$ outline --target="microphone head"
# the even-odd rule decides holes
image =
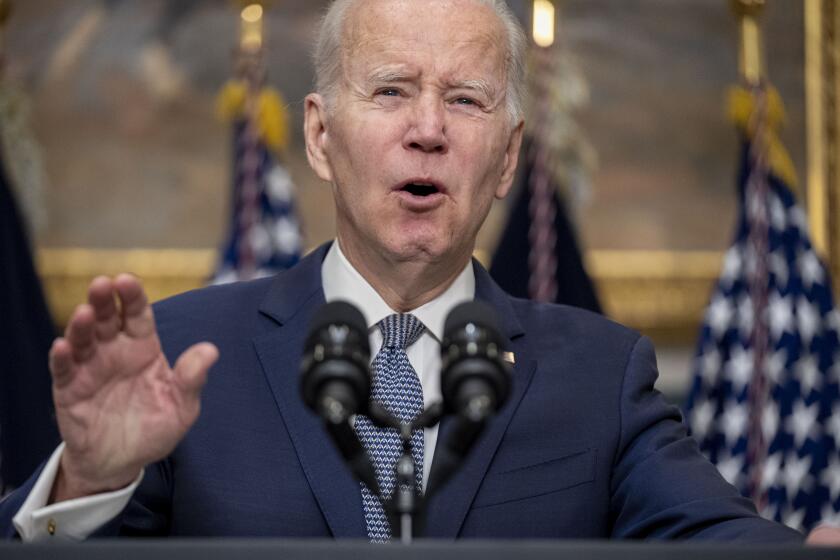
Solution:
[[[364,335],[360,342],[369,355],[369,344],[367,334],[366,320],[360,310],[348,302],[341,300],[337,300],[325,304],[317,310],[312,319],[305,348],[309,349],[317,340],[322,330],[331,326],[338,327],[344,326],[348,329]]]
[[[472,300],[460,303],[453,308],[449,313],[445,321],[444,328],[444,339],[449,338],[459,330],[464,328],[470,324],[488,330],[488,333],[494,335],[500,340],[499,330],[495,313],[491,307],[484,302]]]
[[[367,410],[371,382],[369,369],[370,349],[365,318],[355,306],[345,301],[333,301],[322,306],[313,317],[304,347],[301,365],[301,390],[304,401],[309,407],[321,413],[319,409],[323,404],[323,398],[328,395],[342,404],[348,415],[363,413]]]
[[[502,358],[504,337],[500,334],[494,310],[487,304],[476,300],[458,304],[449,314],[445,322],[443,341],[441,348],[442,367],[441,372],[441,388],[446,412],[472,416],[469,408],[480,402],[484,402],[482,416],[491,413],[503,405],[510,391],[510,367]]]

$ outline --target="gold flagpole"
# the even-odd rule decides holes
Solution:
[[[763,43],[758,19],[761,15],[765,6],[765,0],[731,0],[731,5],[733,10],[739,18],[740,34],[739,59],[739,72],[743,80],[751,86],[760,84],[765,77],[765,68],[763,58]]]

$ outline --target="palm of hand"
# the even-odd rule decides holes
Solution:
[[[156,334],[136,340],[121,333],[112,340],[99,345],[95,353],[87,362],[80,364],[68,384],[54,389],[57,417],[66,445],[66,453],[86,458],[87,467],[105,480],[119,474],[129,464],[134,474],[143,466],[168,454],[181,438],[198,415],[197,401],[191,403],[180,387],[162,352]]]
[[[70,321],[64,337],[56,340],[50,353],[50,365],[53,376],[53,392],[59,428],[66,445],[61,464],[61,474],[67,489],[64,498],[126,486],[146,464],[163,458],[174,448],[198,416],[200,404],[199,397],[208,370],[217,357],[217,350],[210,344],[200,343],[186,350],[172,369],[162,352],[151,309],[144,292],[135,278],[124,275],[115,279],[97,278],[91,284],[88,304],[79,306]]]

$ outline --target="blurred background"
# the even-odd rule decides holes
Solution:
[[[19,90],[28,108],[28,122],[41,157],[30,165],[30,183],[18,193],[37,247],[52,249],[217,249],[223,246],[231,217],[232,127],[217,116],[217,97],[224,84],[234,75],[241,28],[240,3],[223,0],[30,0],[12,3],[14,10],[5,28],[4,83]],[[725,109],[726,88],[738,81],[739,21],[726,0],[563,0],[557,4],[554,80],[566,143],[566,203],[583,249],[644,253],[656,251],[721,254],[733,237],[737,210],[735,184],[739,142]],[[266,3],[263,20],[265,81],[282,94],[288,114],[288,146],[282,157],[293,181],[305,250],[333,237],[333,209],[329,188],[314,177],[305,160],[302,135],[302,101],[313,81],[309,54],[324,1],[286,0]],[[782,133],[801,177],[805,167],[804,10],[802,2],[769,2],[762,18],[770,77],[788,106],[788,122]],[[693,321],[656,324],[655,318],[635,318],[616,308],[617,317],[657,336],[670,393],[688,385],[688,358],[700,318],[695,301]],[[491,260],[513,197],[495,208],[479,239],[479,253],[485,264]],[[60,319],[76,304],[64,293],[48,290]],[[532,0],[509,2],[530,29]],[[111,267],[102,254],[91,266]],[[51,276],[60,262],[47,262]]]
[[[685,403],[713,313],[706,311],[727,251],[738,233],[744,130],[726,99],[731,86],[775,85],[779,103],[768,104],[775,145],[787,147],[781,177],[808,215],[818,254],[831,272],[837,268],[838,228],[832,226],[837,199],[834,28],[838,9],[834,0],[553,0],[508,0],[534,42],[530,59],[529,147],[514,194],[494,208],[481,233],[476,256],[520,296],[560,301],[594,309],[655,338],[662,377],[659,387],[673,403]],[[330,187],[318,181],[307,167],[302,138],[302,101],[314,83],[309,54],[326,0],[275,0],[256,4],[226,0],[22,0],[0,2],[4,15],[0,117],[6,175],[54,324],[62,325],[94,275],[129,270],[141,276],[156,299],[196,286],[279,269],[335,235]],[[541,249],[530,246],[528,199],[543,195],[557,213],[555,244]],[[541,293],[528,255],[539,250],[554,251],[547,291]],[[263,189],[251,202],[267,214],[253,234],[241,224],[249,188]],[[257,154],[261,165],[250,176],[242,163],[246,154]],[[533,189],[536,176],[551,184],[541,195]],[[21,266],[7,259],[0,264],[8,275]],[[773,118],[784,103],[786,118]]]

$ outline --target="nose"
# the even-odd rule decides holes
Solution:
[[[448,142],[446,132],[446,121],[445,108],[442,100],[433,95],[425,95],[417,98],[414,104],[408,129],[403,142],[404,147],[409,150],[417,150],[427,153],[438,153],[442,154],[448,152]]]

